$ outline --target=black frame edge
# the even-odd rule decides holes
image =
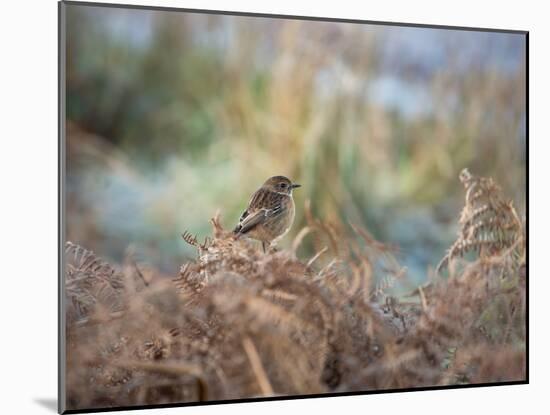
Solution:
[[[529,320],[529,299],[530,295],[529,286],[529,144],[530,140],[529,133],[529,126],[530,122],[529,111],[529,72],[530,68],[529,59],[530,54],[529,47],[529,32],[525,32],[525,46],[526,82],[525,88],[526,100],[526,123],[525,127],[526,141],[526,209],[525,245],[525,271],[526,297],[525,301],[526,313],[526,374],[526,383],[529,383]]]

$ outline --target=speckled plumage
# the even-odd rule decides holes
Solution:
[[[239,222],[234,231],[237,236],[244,235],[262,242],[265,251],[266,245],[275,243],[287,233],[293,222],[295,214],[295,206],[292,195],[292,190],[301,185],[294,184],[287,178],[283,176],[275,176],[268,179],[252,196],[247,208],[241,216]]]

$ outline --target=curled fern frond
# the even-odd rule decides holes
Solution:
[[[523,233],[522,226],[512,202],[505,200],[500,187],[490,178],[479,177],[470,173],[468,169],[463,169],[458,177],[465,188],[465,205],[460,215],[459,222],[460,227],[457,238],[437,267],[437,272],[448,266],[449,262],[458,257],[462,257],[469,252],[476,252],[479,257],[489,257],[497,255],[514,245],[518,239],[522,238]]]

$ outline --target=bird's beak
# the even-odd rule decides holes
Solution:
[[[292,184],[291,187],[292,189],[301,187],[301,185],[299,184]]]

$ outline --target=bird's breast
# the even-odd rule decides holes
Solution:
[[[273,233],[280,237],[287,233],[291,226],[294,220],[295,214],[295,205],[292,197],[287,197],[283,202],[283,208],[284,212],[279,220],[275,221],[274,226],[274,231]]]

